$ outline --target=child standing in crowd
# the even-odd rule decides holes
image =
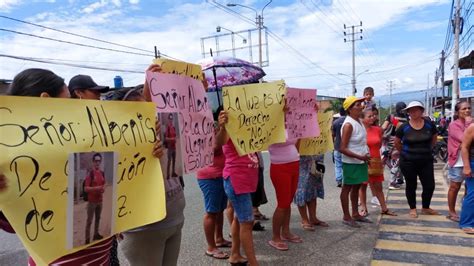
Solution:
[[[366,109],[370,109],[370,110],[375,107],[376,107],[376,103],[373,101],[374,93],[374,89],[371,87],[366,87],[363,92],[363,95],[365,99],[363,103],[363,108]]]
[[[216,138],[218,145],[223,145],[223,151],[225,158],[225,164],[223,172],[224,182],[224,189],[229,200],[234,209],[235,216],[232,222],[231,230],[232,240],[232,246],[229,261],[232,265],[245,265],[248,263],[251,265],[258,265],[254,249],[253,237],[252,232],[254,218],[252,204],[251,193],[255,192],[257,188],[258,178],[258,157],[256,153],[240,156],[237,151],[225,128],[228,121],[228,115],[226,111],[221,111],[218,120],[220,129]],[[240,253],[240,244],[241,242],[247,258],[243,257]]]

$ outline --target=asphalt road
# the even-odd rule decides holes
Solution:
[[[371,253],[376,241],[378,233],[378,227],[376,223],[379,217],[379,210],[369,205],[370,218],[375,224],[365,224],[359,229],[354,229],[341,224],[342,212],[339,201],[339,190],[336,186],[334,178],[333,163],[329,154],[325,161],[327,171],[324,178],[325,192],[325,200],[318,200],[318,206],[317,210],[318,218],[329,223],[330,227],[326,228],[319,227],[313,232],[303,231],[300,226],[300,218],[295,206],[292,206],[291,227],[294,233],[299,235],[304,239],[304,243],[298,244],[290,244],[290,251],[277,251],[268,245],[267,241],[271,239],[271,222],[269,221],[263,223],[267,230],[262,232],[255,232],[254,236],[257,258],[263,265],[359,265],[369,265],[371,258]],[[227,261],[212,259],[204,254],[206,247],[202,226],[202,219],[204,211],[201,192],[194,176],[185,176],[185,191],[187,203],[185,214],[186,219],[184,227],[180,256],[178,265],[228,265]],[[27,255],[21,244],[16,237],[1,231],[0,236],[0,265],[26,265]],[[265,173],[265,187],[269,203],[261,207],[261,212],[271,217],[276,204],[275,193],[269,177],[269,168],[267,167]],[[269,167],[268,154],[264,153],[265,165]],[[229,231],[227,222],[224,227],[226,237]],[[120,255],[122,265],[128,265],[124,258]]]

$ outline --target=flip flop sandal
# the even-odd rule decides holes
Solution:
[[[411,212],[411,210],[408,215],[410,216],[408,217],[414,218],[418,218],[418,215],[416,211],[415,212]]]
[[[289,249],[287,244],[283,242],[276,242],[272,240],[271,240],[267,242],[269,243],[268,244],[274,248],[281,251],[287,251]]]
[[[215,251],[206,251],[205,253],[206,255],[216,259],[228,259],[230,255],[222,251],[218,250],[213,250]]]
[[[254,214],[254,218],[257,220],[261,220],[265,221],[269,220],[269,218],[263,214],[259,213],[260,214]]]
[[[294,235],[296,236],[290,237],[292,238],[287,238],[281,237],[282,240],[285,241],[293,243],[303,243],[303,239],[301,237]]]
[[[439,215],[441,214],[437,211],[432,209],[422,209],[421,212],[421,214],[426,215]]]
[[[394,212],[390,211],[389,209],[386,210],[381,212],[381,215],[395,216],[399,216]]]
[[[233,266],[244,266],[248,265],[248,261],[242,261],[240,262],[230,262],[230,265]]]
[[[311,224],[315,225],[313,226],[329,227],[329,224],[323,221],[320,221],[320,220]]]
[[[472,235],[473,233],[474,235],[474,228],[464,228],[462,229],[464,233]]]
[[[447,215],[446,218],[454,222],[459,222],[460,220],[459,216],[449,215]]]
[[[216,247],[219,248],[231,248],[232,246],[232,242],[230,241],[225,240],[224,242],[220,243],[216,243]]]
[[[363,217],[367,217],[369,214],[367,210],[364,209],[360,211],[359,214],[359,215]]]
[[[355,218],[353,216],[353,220],[357,222],[368,223],[373,223],[372,221],[365,217],[361,217]]]
[[[355,228],[361,228],[361,226],[357,224],[354,220],[350,220],[350,221],[343,220],[342,223],[348,226]]]
[[[313,225],[309,224],[303,224],[302,222],[301,226],[303,230],[308,231],[315,231],[315,229]]]
[[[253,225],[252,230],[255,231],[265,231],[265,227],[261,225],[261,223],[259,222],[257,222]]]

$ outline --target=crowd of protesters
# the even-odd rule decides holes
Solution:
[[[342,223],[352,228],[360,228],[362,223],[373,223],[368,217],[367,200],[367,186],[371,190],[373,197],[371,202],[380,205],[380,214],[394,216],[398,215],[388,208],[383,191],[384,169],[386,162],[390,160],[390,187],[397,190],[405,183],[406,198],[410,209],[409,216],[414,219],[418,218],[416,190],[418,178],[423,186],[421,215],[440,215],[430,205],[435,186],[432,149],[437,140],[437,128],[431,120],[424,116],[424,105],[414,100],[407,105],[401,102],[396,104],[395,113],[388,115],[380,127],[378,121],[378,109],[373,100],[374,89],[369,87],[364,90],[364,97],[349,96],[344,101],[340,116],[333,123],[335,175],[337,186],[341,187],[340,198],[343,216]],[[204,202],[203,235],[207,243],[205,254],[216,259],[227,259],[233,265],[258,265],[252,230],[265,230],[256,220],[269,220],[258,208],[268,201],[264,186],[264,166],[261,153],[252,153],[240,157],[226,129],[228,113],[219,109],[214,114],[215,124],[214,163],[196,173],[197,181],[202,192]],[[330,226],[316,216],[317,198],[324,198],[323,176],[325,171],[324,156],[300,156],[298,152],[299,140],[289,139],[287,133],[287,141],[269,146],[270,163],[270,178],[276,193],[276,207],[272,217],[272,235],[267,244],[279,251],[289,250],[290,245],[304,242],[304,235],[295,235],[290,227],[292,201],[297,205],[301,220],[301,227],[306,231],[314,231],[316,226]],[[165,181],[165,191],[174,190],[166,198],[166,218],[161,221],[124,232],[116,236],[102,238],[96,231],[93,240],[99,241],[84,249],[56,260],[53,265],[119,265],[116,248],[120,247],[131,265],[176,265],[179,257],[184,219],[185,198],[182,183],[179,188],[171,187]],[[474,181],[471,177],[474,160],[474,126],[471,122],[471,111],[469,102],[461,102],[456,105],[455,117],[448,130],[449,174],[450,186],[448,195],[449,209],[448,219],[458,222],[463,231],[470,234],[474,233]],[[62,78],[49,70],[39,69],[27,69],[15,75],[8,94],[18,96],[68,98],[96,100],[137,101],[151,101],[150,90],[146,80],[143,87],[110,90],[105,86],[98,86],[89,75],[78,75],[72,78],[67,86]],[[164,154],[164,148],[159,138],[160,124],[157,120],[156,127],[158,139],[153,148],[153,155],[159,160]],[[455,210],[456,198],[464,181],[466,189],[460,216]],[[223,236],[224,216],[229,220],[231,242]],[[0,225],[5,230],[13,232],[5,217],[0,215]],[[0,173],[0,193],[8,186],[4,173]],[[92,191],[97,184],[90,180],[86,188]],[[151,65],[148,71],[162,71],[158,65]],[[92,213],[102,208],[102,204],[95,204]],[[230,248],[230,253],[225,252],[222,248]],[[31,257],[28,264],[35,265]],[[92,217],[88,221],[89,227]]]

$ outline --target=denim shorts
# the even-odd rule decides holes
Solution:
[[[203,194],[205,206],[205,211],[208,213],[219,213],[223,211],[227,206],[227,197],[224,190],[223,178],[221,176],[220,178],[210,179],[198,179],[198,183],[201,190]]]
[[[448,167],[448,176],[449,180],[454,182],[459,183],[463,182],[465,178],[463,175],[462,170],[463,172],[463,167]]]
[[[225,192],[228,198],[233,206],[235,215],[240,223],[253,222],[254,219],[252,203],[251,193],[247,193],[236,195],[234,189],[230,180],[231,176],[224,180],[224,186]]]

